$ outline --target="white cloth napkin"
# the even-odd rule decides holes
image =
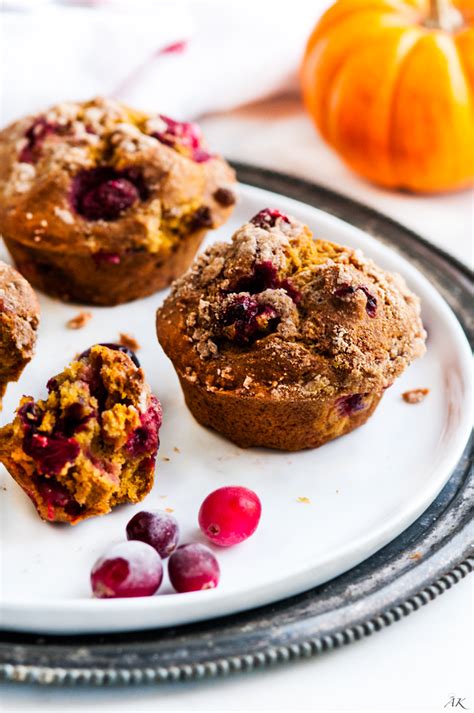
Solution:
[[[51,104],[64,100],[89,98],[98,94],[113,96],[141,109],[166,113],[181,119],[192,118],[205,113],[231,108],[294,87],[297,70],[307,37],[320,14],[329,4],[329,0],[265,1],[204,0],[164,2],[156,0],[4,0],[0,17],[3,39],[2,93],[0,118],[1,126],[26,113],[37,112]]]

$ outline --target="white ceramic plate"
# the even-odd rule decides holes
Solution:
[[[1,626],[17,630],[49,632],[106,632],[175,625],[225,615],[293,595],[339,575],[375,552],[409,526],[431,503],[449,477],[466,443],[470,426],[470,349],[455,316],[429,282],[403,258],[348,224],[304,204],[248,186],[240,186],[241,199],[231,221],[207,240],[226,239],[235,229],[265,206],[276,207],[306,222],[316,235],[361,249],[384,267],[401,273],[422,299],[423,317],[429,336],[427,356],[413,365],[388,391],[367,425],[317,450],[289,454],[256,449],[242,450],[196,423],[185,407],[175,372],[155,339],[155,310],[166,295],[165,291],[144,300],[113,308],[92,308],[93,318],[81,331],[68,330],[64,323],[80,309],[41,296],[42,318],[37,354],[18,384],[9,386],[0,423],[9,421],[22,393],[43,397],[47,378],[59,371],[77,353],[94,343],[116,341],[120,331],[130,332],[141,344],[139,357],[153,389],[163,403],[164,415],[156,484],[142,505],[120,507],[106,517],[92,519],[75,527],[46,524],[39,519],[29,499],[0,465],[1,544]],[[181,525],[183,542],[203,540],[197,526],[197,511],[208,492],[227,484],[241,484],[256,490],[263,503],[263,516],[256,534],[244,544],[226,550],[215,548],[223,572],[217,590],[174,595],[166,578],[158,596],[138,599],[95,600],[90,595],[89,571],[97,557],[113,544],[123,540],[126,522],[142,508],[172,508]],[[419,405],[407,405],[401,398],[402,391],[420,387],[430,388],[429,396]]]

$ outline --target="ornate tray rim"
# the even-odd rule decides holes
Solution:
[[[474,570],[472,503],[474,480],[471,469],[471,448],[469,443],[450,479],[438,497],[419,519],[397,538],[370,558],[334,580],[295,597],[235,615],[171,629],[97,636],[43,636],[0,631],[0,680],[48,685],[117,685],[155,683],[210,678],[247,670],[260,669],[314,655],[349,644],[384,628],[410,614],[442,594]],[[299,178],[254,166],[234,162],[240,181],[285,195],[319,208],[357,226],[410,257],[412,262],[433,281],[455,312],[467,336],[472,339],[470,305],[472,286],[469,270],[460,262],[407,228],[373,209],[324,187]]]

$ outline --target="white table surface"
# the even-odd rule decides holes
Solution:
[[[473,623],[473,577],[468,577],[441,597],[397,624],[361,642],[323,656],[266,672],[249,674],[198,684],[177,684],[161,687],[111,690],[43,689],[26,686],[4,685],[0,692],[0,711],[89,711],[93,713],[149,711],[288,711],[292,710],[329,711],[450,711],[450,697],[462,698],[464,707],[474,710],[473,672],[474,668]],[[291,173],[319,182],[372,206],[405,224],[466,263],[471,265],[474,203],[472,192],[426,198],[387,192],[365,183],[350,173],[315,134],[309,121],[294,98],[285,98],[257,105],[224,115],[208,117],[201,122],[211,146],[233,158]]]

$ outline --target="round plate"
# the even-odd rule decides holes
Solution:
[[[430,505],[450,476],[462,454],[470,430],[470,349],[457,319],[431,283],[405,259],[360,230],[322,210],[258,188],[241,185],[240,202],[230,223],[209,237],[208,242],[225,238],[264,206],[276,207],[307,223],[317,236],[359,248],[385,268],[402,273],[410,286],[422,298],[423,318],[429,334],[427,355],[411,367],[386,394],[380,406],[366,426],[319,449],[291,454],[254,449],[242,450],[198,425],[186,410],[174,371],[158,346],[154,332],[154,313],[166,292],[138,302],[109,309],[92,308],[93,318],[82,331],[69,331],[64,325],[79,309],[42,297],[42,323],[37,354],[18,385],[10,386],[4,403],[3,422],[7,421],[23,392],[43,396],[45,381],[76,354],[95,342],[116,341],[120,332],[130,332],[142,345],[139,355],[153,389],[163,402],[164,414],[157,482],[152,492],[140,506],[116,508],[107,518],[96,518],[74,527],[47,525],[38,518],[29,500],[2,469],[3,580],[1,610],[3,627],[15,630],[54,633],[114,632],[177,625],[239,612],[299,593],[331,579],[360,563],[402,532]],[[199,505],[207,493],[224,484],[243,484],[256,490],[263,501],[263,518],[254,537],[238,547],[217,551],[223,574],[218,589],[175,596],[166,581],[158,596],[144,599],[94,600],[90,595],[88,576],[92,563],[110,545],[124,538],[125,523],[142,507],[172,508],[182,525],[182,542],[201,539],[195,522]],[[421,405],[407,405],[401,398],[402,391],[420,387],[430,388],[429,395]]]

